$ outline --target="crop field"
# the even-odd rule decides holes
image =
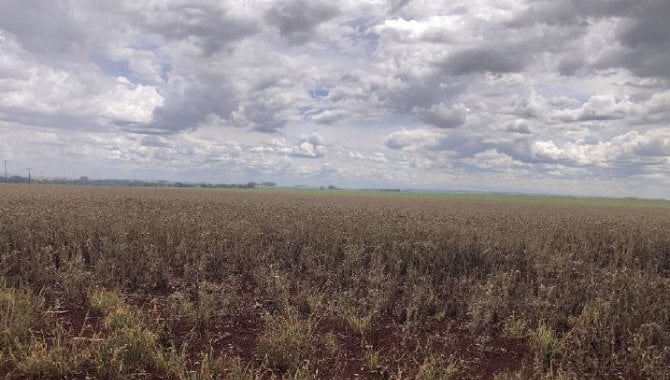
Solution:
[[[91,187],[0,185],[0,373],[11,378],[409,378],[428,379],[451,378],[670,378],[670,210],[664,202],[569,202],[509,197],[397,196],[370,193]]]

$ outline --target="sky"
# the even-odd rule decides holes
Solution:
[[[504,191],[600,196],[670,197],[670,0],[450,0],[324,1],[94,0],[0,0],[0,160],[7,159],[10,174],[27,175],[26,168],[46,177],[116,178],[225,183],[272,181],[282,185],[333,185],[356,188],[382,187],[445,190]]]

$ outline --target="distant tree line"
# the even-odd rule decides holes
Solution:
[[[13,175],[15,176],[11,176],[6,179],[4,177],[0,177],[0,182],[13,183],[28,183],[28,177],[24,177]],[[33,182],[35,181],[31,179],[32,183]]]
[[[185,187],[218,188],[247,189],[253,189],[259,187],[275,187],[276,183],[267,181],[258,183],[253,181],[248,183],[238,184],[207,183],[203,182],[199,183],[175,182],[161,180],[155,181],[137,180],[115,179],[90,179],[86,176],[83,176],[78,179],[57,178],[41,179],[31,178],[30,183],[53,184],[76,185],[109,186],[126,186],[149,187]],[[7,178],[0,177],[0,183],[4,182],[11,183],[29,183],[29,178],[15,175]]]
[[[336,186],[331,184],[331,185],[326,186],[322,185],[318,188],[321,190],[327,190],[325,189],[332,190],[340,190],[340,188]]]

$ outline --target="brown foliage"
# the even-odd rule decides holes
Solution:
[[[365,377],[490,377],[565,376],[569,377],[632,376],[661,378],[670,376],[670,209],[612,208],[536,203],[367,195],[177,189],[101,188],[14,185],[0,187],[0,273],[6,285],[0,286],[0,311],[28,307],[36,318],[24,321],[5,311],[0,322],[10,332],[0,336],[0,370],[19,376],[128,376],[146,374],[164,377],[276,376]]]

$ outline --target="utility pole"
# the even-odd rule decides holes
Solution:
[[[7,166],[7,162],[11,160],[4,159],[6,160],[2,160],[4,161],[4,170],[5,182],[8,182]]]
[[[31,182],[31,170],[33,169],[29,168],[26,168],[26,169],[28,172],[28,184],[32,183]]]

